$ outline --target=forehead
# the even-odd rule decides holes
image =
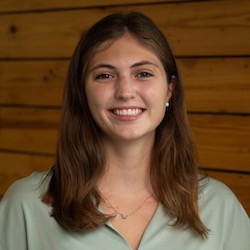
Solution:
[[[124,40],[132,42],[135,44],[142,45],[140,46],[146,47],[146,44],[145,44],[137,37],[128,32],[127,32],[120,36],[116,38],[110,39],[109,39],[99,44],[94,51],[94,53],[96,53],[104,51],[108,49],[115,43],[119,41]]]
[[[91,54],[90,61],[91,62],[102,55],[106,54],[106,52],[110,54],[117,55],[124,52],[132,56],[135,54],[138,54],[138,50],[141,54],[146,56],[150,55],[153,57],[157,58],[157,60],[161,60],[160,59],[158,55],[150,44],[148,44],[134,35],[131,34],[127,32],[126,33],[118,38],[112,39],[107,40],[101,43],[93,50]]]

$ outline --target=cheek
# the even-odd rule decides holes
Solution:
[[[161,109],[161,108],[166,106],[167,98],[168,95],[167,86],[163,85],[160,86],[162,87],[150,89],[149,90],[145,92],[145,96],[146,95],[148,100],[150,100],[150,102],[156,106]]]
[[[86,93],[87,99],[90,109],[92,109],[96,107],[99,107],[103,99],[103,94],[101,93],[104,93],[97,88],[92,88],[88,87],[87,89],[86,87]]]
[[[91,114],[93,118],[98,125],[98,126],[102,127],[105,119],[106,119],[106,111],[109,101],[109,91],[107,91],[107,88],[99,87],[92,88],[88,87],[87,89],[86,87],[86,92],[87,100]]]

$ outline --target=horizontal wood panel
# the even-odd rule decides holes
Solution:
[[[193,2],[182,2],[182,4],[170,3],[150,5],[140,5],[123,7],[127,10],[136,10],[144,13],[151,17],[168,38],[176,54],[180,56],[197,56],[250,55],[250,48],[249,44],[250,36],[249,14],[250,8],[250,1],[244,1],[239,2],[231,1],[195,1]],[[37,57],[41,58],[62,57],[70,57],[82,31],[86,29],[100,18],[110,13],[123,9],[121,6],[114,8],[98,8],[67,11],[46,12],[0,15],[0,58],[28,58]]]
[[[250,57],[244,58],[189,58],[191,59],[180,58],[177,60],[182,74],[186,95],[188,110],[192,112],[214,112],[237,113],[250,113],[249,97],[250,89]],[[68,60],[55,60],[53,61],[4,61],[0,62],[0,104],[6,105],[28,105],[51,106],[60,106],[62,98],[63,90],[68,64]]]
[[[136,4],[140,3],[142,4],[146,3],[163,2],[174,1],[170,0],[161,1],[149,0],[118,0],[120,1],[114,0],[91,0],[87,1],[79,0],[70,1],[66,0],[55,0],[51,1],[37,0],[27,0],[23,1],[9,0],[1,0],[0,3],[0,13],[8,12],[13,11],[21,11],[40,10],[57,9],[74,8],[83,7],[104,6],[115,5]],[[175,2],[182,1],[180,0],[175,0]]]
[[[61,103],[68,64],[68,61],[42,61],[0,61],[0,104],[21,105],[30,105],[53,106],[60,106]]]
[[[178,61],[183,78],[184,84],[184,88],[186,95],[187,106],[189,111],[208,112],[231,113],[250,113],[249,97],[250,93],[250,57],[246,58],[211,58],[189,59],[179,59]]]
[[[220,172],[209,171],[208,173],[207,171],[208,176],[212,177],[218,180],[219,180],[228,186],[235,194],[247,212],[250,218],[250,195],[249,197],[250,189],[250,174],[246,174],[224,173]]]
[[[197,143],[198,152],[200,156],[200,166],[210,167],[220,169],[250,171],[250,116],[212,115],[197,115],[193,114],[189,116],[195,139]]]
[[[56,145],[59,116],[59,110],[49,109],[40,109],[4,108],[0,108],[0,121],[1,119],[0,136],[1,139],[0,144],[0,150],[9,150],[26,151],[40,153],[50,154],[54,154]]]
[[[204,115],[190,114],[189,116],[194,134],[198,147],[198,151],[200,155],[200,166],[210,168],[235,170],[240,171],[250,171],[250,116],[234,116]],[[10,108],[0,108],[1,119],[0,136],[0,150],[27,151],[27,152],[53,154],[55,153],[59,115],[59,110]]]
[[[44,171],[48,169],[54,163],[54,159],[53,157],[36,155],[22,154],[8,153],[0,152],[0,184],[1,182],[0,189],[0,198],[11,183],[30,174],[31,172],[36,171]]]

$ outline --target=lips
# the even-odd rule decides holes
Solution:
[[[113,109],[111,110],[115,115],[120,116],[137,116],[143,112],[143,109],[137,108],[130,108],[128,109]]]

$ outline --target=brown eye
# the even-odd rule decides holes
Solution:
[[[143,78],[145,78],[153,76],[151,73],[147,72],[140,72],[138,75],[138,77]]]
[[[106,74],[101,74],[97,76],[96,75],[96,79],[108,79],[113,77],[109,74],[105,73]]]

